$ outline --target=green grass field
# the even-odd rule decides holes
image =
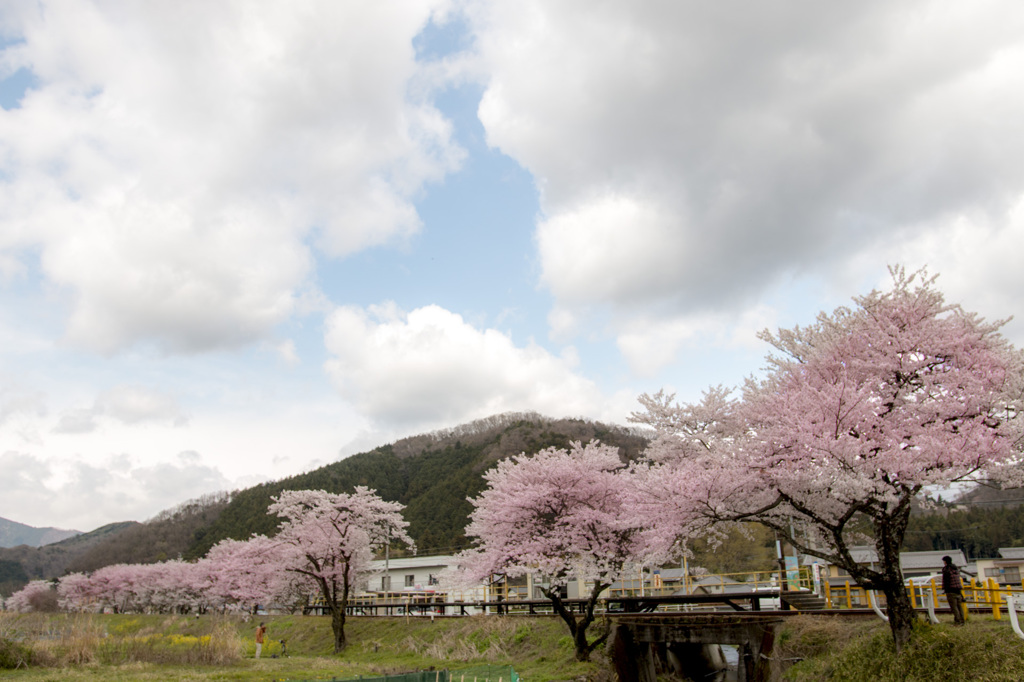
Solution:
[[[238,617],[138,615],[61,615],[0,613],[0,677],[14,681],[211,680],[327,680],[431,669],[457,670],[479,665],[512,665],[525,682],[566,681],[610,682],[615,677],[600,650],[588,664],[577,663],[564,624],[553,618],[519,618],[477,617],[457,619],[352,618],[346,628],[350,647],[340,655],[333,655],[329,619],[321,617],[267,616],[268,638],[261,660],[253,659],[255,622]],[[799,682],[833,680],[845,682],[923,682],[946,679],[1017,682],[1024,678],[1024,642],[1013,635],[1008,622],[975,615],[965,628],[920,625],[908,650],[896,657],[887,626],[878,619],[801,616],[788,619],[774,652],[788,663],[784,679]],[[3,669],[5,657],[30,656],[28,668]],[[287,656],[282,656],[281,640],[286,640]]]
[[[0,671],[0,675],[27,682],[41,680],[300,680],[343,678],[430,669],[456,669],[486,664],[514,666],[524,679],[534,681],[607,678],[606,668],[595,654],[593,663],[576,663],[571,642],[563,624],[554,618],[510,618],[478,617],[457,619],[401,618],[351,618],[346,628],[349,646],[341,655],[334,655],[328,617],[260,616],[269,626],[261,660],[253,659],[255,622],[236,617],[140,615],[58,615],[1,613],[0,639],[32,644],[33,658],[27,669]],[[282,656],[281,639],[286,643],[287,656]]]

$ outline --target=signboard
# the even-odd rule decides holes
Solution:
[[[785,560],[788,589],[795,590],[799,589],[799,567],[797,557],[791,556],[786,556]]]

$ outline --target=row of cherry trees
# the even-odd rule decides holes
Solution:
[[[22,611],[43,610],[56,591],[56,606],[66,611],[161,612],[203,613],[212,610],[250,610],[257,604],[291,605],[295,609],[305,604],[310,594],[318,592],[332,618],[335,652],[345,648],[344,620],[347,604],[360,576],[366,573],[375,551],[389,541],[413,545],[405,530],[407,524],[401,516],[402,504],[384,501],[371,490],[358,486],[352,494],[332,494],[321,491],[284,491],[268,509],[284,519],[274,538],[258,535],[244,541],[226,540],[215,546],[198,562],[171,561],[154,564],[110,565],[88,574],[76,573],[62,577],[55,586],[47,581],[34,581],[6,601],[7,609]]]
[[[302,586],[270,562],[277,561],[277,547],[263,535],[244,542],[227,540],[212,549],[207,557],[195,562],[177,560],[151,564],[118,564],[106,566],[90,573],[72,573],[54,581],[33,581],[5,601],[5,608],[17,611],[61,610],[74,612],[85,611],[180,613],[249,610],[258,603],[295,604],[305,598]]]

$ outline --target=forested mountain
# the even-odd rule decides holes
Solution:
[[[1024,507],[1017,503],[1010,506],[976,503],[965,505],[957,505],[951,508],[943,507],[930,512],[912,516],[909,522],[904,544],[904,551],[915,551],[961,549],[971,558],[989,558],[998,556],[998,548],[1024,546]]]
[[[482,473],[500,459],[525,452],[531,454],[547,447],[567,447],[570,442],[596,439],[620,448],[624,459],[635,458],[646,445],[646,440],[634,430],[577,419],[551,420],[532,413],[516,413],[496,416],[451,429],[404,439],[297,476],[259,485],[233,494],[231,502],[212,525],[198,531],[186,558],[200,557],[214,544],[225,538],[244,539],[253,533],[274,534],[279,520],[266,514],[272,497],[287,489],[321,489],[335,493],[351,491],[354,486],[363,485],[375,490],[385,500],[406,504],[405,517],[410,523],[409,531],[420,553],[450,552],[467,546],[464,530],[471,507],[467,499],[480,493],[484,487]]]
[[[121,522],[106,525],[91,532],[80,534],[68,539],[41,547],[31,547],[24,545],[11,548],[0,548],[0,595],[8,596],[19,589],[31,579],[47,579],[63,575],[67,570],[68,565],[95,545],[132,527],[139,525],[135,522]]]
[[[89,533],[81,534],[66,540],[39,548],[24,546],[0,550],[0,595],[7,596],[19,589],[30,580],[55,578],[70,572],[87,571],[115,563],[150,563],[178,557],[193,543],[197,530],[212,523],[228,503],[230,496],[225,492],[188,501],[170,510],[165,511],[145,523],[131,521],[109,524]]]
[[[76,530],[66,530],[49,527],[43,528],[37,528],[0,517],[0,548],[15,547],[19,545],[27,545],[33,547],[38,547],[54,543],[81,534]]]
[[[66,570],[70,572],[86,572],[115,563],[152,563],[178,558],[184,554],[195,540],[196,534],[215,522],[219,516],[229,504],[231,497],[228,493],[218,493],[190,500],[172,509],[162,512],[145,523],[132,525],[92,546],[68,563]]]

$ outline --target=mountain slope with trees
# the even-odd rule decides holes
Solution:
[[[187,501],[173,508],[162,512],[145,523],[130,525],[121,532],[107,536],[103,541],[95,544],[69,562],[66,569],[70,572],[87,572],[115,563],[152,563],[179,558],[193,542],[197,532],[215,522],[231,500],[230,494],[221,492]]]
[[[279,521],[266,513],[272,498],[285,490],[313,489],[334,493],[350,492],[357,484],[373,489],[384,499],[404,504],[410,533],[420,553],[451,552],[468,546],[464,531],[471,508],[467,498],[477,496],[484,488],[483,472],[502,459],[525,452],[530,455],[548,447],[567,447],[573,441],[588,442],[595,439],[619,448],[624,459],[634,459],[646,445],[646,439],[636,430],[579,419],[548,419],[534,413],[512,413],[492,417],[442,431],[407,438],[299,475],[259,485],[233,494],[230,503],[211,526],[197,530],[194,542],[185,554],[185,558],[198,558],[223,538],[244,539],[255,533],[274,535]]]
[[[104,526],[88,533],[84,533],[62,541],[41,547],[31,547],[26,544],[11,548],[0,548],[0,595],[9,596],[20,589],[31,580],[53,578],[65,574],[70,563],[95,546],[104,542],[109,538],[140,524],[133,522],[119,522]]]

